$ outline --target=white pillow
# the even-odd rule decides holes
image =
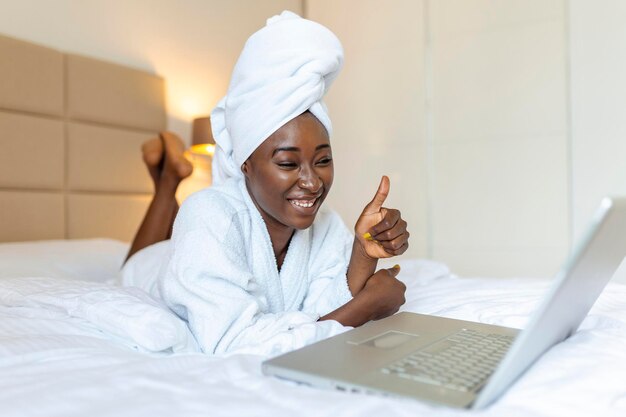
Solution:
[[[108,280],[118,280],[121,268],[129,247],[127,243],[110,239],[81,239],[79,240],[58,240],[6,243],[0,243],[0,278],[15,277],[31,277],[35,276],[56,278],[77,279],[95,282],[104,282]]]
[[[29,309],[52,311],[89,322],[99,331],[139,350],[152,352],[169,351],[180,352],[197,350],[197,346],[186,324],[167,308],[163,302],[150,296],[138,288],[116,286],[75,280],[55,279],[34,277],[30,278],[7,278],[0,281],[0,305],[10,308],[16,308],[15,315],[23,314]]]

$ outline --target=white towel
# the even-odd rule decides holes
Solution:
[[[332,126],[322,99],[332,81],[336,78],[343,63],[343,50],[340,42],[332,32],[320,24],[304,19],[289,11],[285,11],[280,15],[268,19],[266,26],[252,35],[247,41],[234,69],[227,94],[218,104],[211,114],[213,134],[217,145],[213,162],[213,183],[217,184],[231,177],[242,176],[240,167],[258,146],[274,132],[290,120],[308,110],[315,115],[331,135]]]

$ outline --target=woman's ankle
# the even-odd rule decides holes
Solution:
[[[176,193],[181,180],[179,179],[165,177],[165,178],[162,177],[157,184],[155,183],[155,197],[170,199],[168,198],[175,199]]]

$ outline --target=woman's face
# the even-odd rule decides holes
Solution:
[[[311,112],[306,112],[287,123],[265,140],[252,154],[242,167],[248,190],[252,198],[268,226],[292,229],[305,229],[311,225],[332,184],[334,171],[330,143],[326,129]]]

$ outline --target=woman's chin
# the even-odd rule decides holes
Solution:
[[[292,223],[292,227],[293,227],[298,230],[303,230],[308,228],[313,224],[315,217],[316,216],[310,216],[310,218],[306,219],[300,219],[293,222]]]

